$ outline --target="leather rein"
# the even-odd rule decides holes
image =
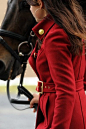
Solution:
[[[18,88],[18,94],[17,96],[19,99],[20,95],[24,94],[22,95],[24,95],[28,98],[29,98],[30,101],[20,100],[11,98],[10,95],[9,87],[10,83],[10,78],[8,79],[7,84],[7,96],[9,101],[14,108],[18,110],[24,110],[28,108],[20,109],[16,108],[13,104],[23,104],[25,105],[30,104],[31,99],[32,101],[33,96],[23,85],[24,74],[26,69],[27,61],[33,49],[33,44],[31,42],[32,37],[33,37],[35,36],[30,33],[28,40],[26,37],[25,37],[21,35],[17,34],[13,32],[2,29],[0,29],[0,44],[1,44],[9,51],[11,55],[23,65],[23,72],[21,73],[20,82],[17,88]],[[29,44],[31,50],[30,51],[28,54],[24,54],[20,52],[19,55],[10,47],[2,37],[3,36],[4,36],[8,37],[13,38],[23,43],[18,44],[21,45],[24,43],[28,43],[28,46]],[[22,64],[20,58],[21,55],[24,59],[23,58],[23,62]],[[36,104],[34,106],[37,110],[37,104]]]

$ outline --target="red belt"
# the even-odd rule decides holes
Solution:
[[[55,93],[53,92],[56,92],[55,88],[55,84],[53,83],[48,83],[40,81],[38,81],[38,86],[37,84],[36,91],[37,91],[41,93],[45,92],[49,93],[48,92],[50,93],[51,92]],[[83,83],[83,79],[79,79],[81,80],[78,80],[74,83],[76,83],[76,91],[82,90],[84,87]]]
[[[80,90],[84,89],[84,84],[83,79],[79,79],[81,80],[76,80],[75,84],[76,82],[76,91],[80,91]]]
[[[48,83],[40,81],[38,81],[38,86],[37,84],[36,90],[41,93],[46,92],[57,92],[55,91],[55,87],[54,83]]]

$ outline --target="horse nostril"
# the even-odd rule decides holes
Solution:
[[[4,62],[0,60],[0,74],[4,72],[5,70],[5,66]]]

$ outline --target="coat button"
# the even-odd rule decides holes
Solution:
[[[43,35],[44,34],[44,30],[43,29],[39,29],[38,33],[40,34],[38,35]]]
[[[45,88],[47,88],[46,85]]]
[[[48,89],[50,89],[50,86],[48,86]]]

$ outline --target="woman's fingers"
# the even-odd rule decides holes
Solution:
[[[29,98],[28,100],[29,102],[30,101],[30,107],[31,108],[33,108],[34,104],[38,103],[39,99],[39,94],[33,94],[34,98],[33,96],[33,100],[32,98],[31,102]],[[36,110],[35,107],[33,111],[35,114]]]
[[[36,111],[35,107],[33,110],[34,114]]]

